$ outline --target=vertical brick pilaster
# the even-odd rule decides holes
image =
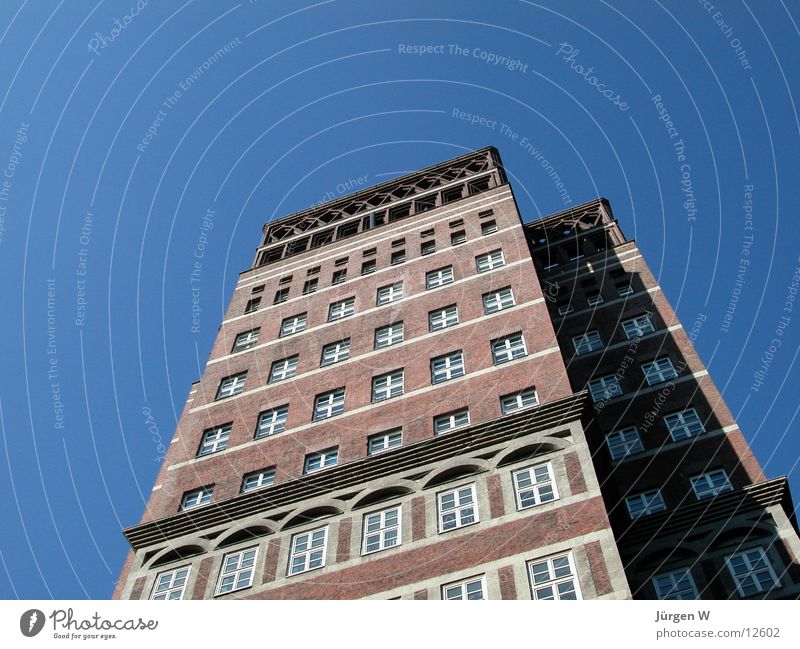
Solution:
[[[587,491],[587,489],[582,470],[579,458],[576,452],[569,452],[564,455],[564,463],[572,495],[583,493]]]
[[[493,474],[488,477],[487,484],[490,508],[490,514],[493,519],[504,515],[505,511],[503,499],[502,483],[499,475]]]
[[[346,561],[350,558],[350,548],[352,528],[352,518],[348,518],[341,521],[338,529],[339,535],[337,547],[337,554],[335,562],[338,563]]]
[[[498,571],[500,589],[501,593],[501,598],[504,600],[516,600],[517,598],[516,586],[514,578],[514,571],[513,566],[502,566]]]
[[[262,579],[262,584],[272,581],[275,579],[277,571],[277,566],[280,548],[280,539],[274,538],[270,540],[267,550],[267,553],[264,566],[264,573]]]
[[[613,590],[600,543],[598,540],[584,545],[584,549],[588,559],[597,595],[609,594]]]
[[[422,539],[426,537],[426,510],[424,497],[420,496],[413,499],[412,504],[412,540],[415,541]]]
[[[143,591],[146,579],[145,577],[138,577],[134,583],[129,599],[133,600],[137,600],[142,599],[142,591]]]
[[[419,590],[414,592],[413,598],[416,600],[427,600],[428,598],[428,593],[427,589],[423,589],[425,590]]]
[[[213,560],[210,556],[202,560],[198,569],[198,573],[193,591],[192,598],[198,600],[204,599],[204,597],[210,577],[210,573]]]

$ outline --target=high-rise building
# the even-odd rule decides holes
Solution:
[[[266,224],[252,267],[241,274],[201,379],[192,388],[141,523],[124,531],[132,548],[114,596],[127,599],[292,598],[516,599],[797,597],[800,592],[799,543],[786,478],[767,480],[634,242],[625,238],[604,199],[524,224],[496,150],[488,147]]]

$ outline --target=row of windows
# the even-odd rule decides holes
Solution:
[[[669,357],[665,356],[640,365],[646,382],[650,386],[679,377],[678,373]],[[617,375],[613,374],[595,378],[589,381],[588,386],[592,399],[596,403],[604,401],[622,395],[623,391]]]
[[[631,340],[654,332],[655,328],[649,315],[644,314],[624,321],[621,324],[626,339]],[[572,342],[576,355],[582,355],[603,349],[604,345],[599,333],[597,330],[591,330],[572,338]]]
[[[611,282],[613,282],[614,289],[616,296],[624,298],[633,294],[635,290],[631,282],[631,278],[623,268],[611,270],[609,273]],[[595,280],[590,278],[581,282],[588,307],[595,307],[604,303],[604,297]],[[569,298],[564,300],[558,300],[557,305],[557,311],[559,315],[564,316],[574,312],[577,301],[573,291]],[[560,293],[558,285],[548,281],[548,285],[554,289],[556,293]]]
[[[259,413],[256,438],[268,436],[284,431],[288,413],[288,405]],[[233,424],[228,423],[220,427],[204,431],[198,454],[202,456],[227,449]],[[509,414],[538,405],[538,396],[534,387],[502,396],[500,402],[502,414]],[[367,449],[370,456],[403,445],[403,432],[401,427],[370,435],[367,439]],[[433,424],[434,433],[438,435],[470,425],[469,409],[463,408],[434,417]],[[304,460],[304,473],[306,474],[338,464],[339,456],[338,446],[307,454]],[[243,478],[241,489],[243,493],[273,484],[275,479],[275,467],[268,467],[246,474]],[[181,503],[181,510],[190,509],[211,502],[213,495],[213,484],[185,493]]]
[[[705,426],[694,408],[688,408],[683,410],[664,415],[663,420],[672,440],[676,442],[698,436],[706,432]],[[643,452],[645,448],[638,430],[634,425],[626,428],[616,430],[606,435],[606,442],[611,458],[617,460]]]

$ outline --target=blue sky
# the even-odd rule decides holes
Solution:
[[[0,2],[0,297],[6,316],[0,323],[0,492],[3,526],[0,536],[0,598],[108,598],[128,547],[120,531],[138,520],[191,382],[198,378],[238,273],[250,265],[264,221],[492,143],[499,148],[526,221],[605,195],[629,238],[635,238],[686,327],[699,322],[695,345],[769,476],[790,474],[795,498],[799,495],[797,397],[800,308],[792,301],[800,238],[795,215],[800,127],[796,105],[799,10],[779,2],[428,2],[104,1],[64,2]],[[557,173],[566,191],[558,192],[552,173]]]

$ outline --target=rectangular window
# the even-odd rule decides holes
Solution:
[[[586,293],[587,302],[589,306],[597,306],[603,303],[603,299],[602,295],[598,292]]]
[[[437,494],[439,533],[458,528],[478,522],[478,516],[475,492],[475,483]]]
[[[296,374],[298,361],[298,354],[291,357],[273,362],[271,368],[268,383],[275,383],[295,376]]]
[[[456,429],[469,425],[470,421],[469,412],[467,408],[434,417],[434,433],[437,435],[449,432]]]
[[[651,362],[642,364],[642,370],[648,385],[652,385],[675,378],[678,376],[669,357],[662,357]]]
[[[643,315],[624,321],[622,323],[623,330],[627,339],[632,339],[636,337],[640,337],[651,333],[655,330],[650,317],[647,315]]]
[[[282,277],[279,281],[279,285],[281,285],[290,284],[293,278],[293,276],[289,275],[289,276]]]
[[[404,341],[404,327],[402,322],[401,322],[378,328],[375,333],[375,349],[381,349]]]
[[[402,428],[399,428],[372,435],[368,438],[368,452],[370,456],[392,448],[398,447],[402,445]]]
[[[442,586],[442,599],[447,600],[486,600],[485,589],[484,576],[482,575]]]
[[[420,237],[422,238],[426,238],[433,237],[435,233],[435,229],[433,228],[429,228],[431,229],[427,229],[420,232]]]
[[[241,490],[243,494],[273,484],[275,477],[275,470],[274,467],[249,473],[244,476]]]
[[[371,260],[368,260],[362,263],[361,270],[361,274],[364,275],[370,274],[376,272],[377,268],[377,263],[375,259]]]
[[[494,214],[493,209],[487,209],[489,210],[485,210],[478,213],[478,217],[482,219],[487,218],[493,215]]]
[[[243,372],[238,374],[227,377],[221,380],[215,400],[218,400],[236,395],[242,392],[245,386],[247,372]]]
[[[289,299],[289,291],[290,291],[289,287],[285,287],[280,289],[276,292],[274,297],[273,304],[277,304],[285,302]]]
[[[705,428],[698,414],[695,409],[690,408],[683,411],[664,415],[664,421],[669,433],[674,441],[693,437],[705,432]]]
[[[655,489],[627,496],[625,500],[631,520],[639,517],[658,513],[666,510],[666,505],[659,489]]]
[[[464,225],[464,220],[460,218],[448,222],[448,227],[453,228],[460,227]]]
[[[246,314],[251,313],[259,310],[260,305],[261,301],[261,296],[250,299],[247,303],[244,312]]]
[[[355,298],[352,297],[332,303],[329,307],[328,322],[333,321],[353,315],[355,308]]]
[[[465,243],[467,240],[466,232],[464,230],[460,230],[455,232],[452,232],[450,236],[451,240],[451,245],[459,245]]]
[[[431,360],[431,381],[434,384],[449,380],[465,374],[463,352],[459,350]]]
[[[699,599],[699,594],[689,568],[683,568],[653,576],[652,581],[658,600],[695,600]]]
[[[405,262],[406,258],[405,249],[401,249],[391,253],[391,257],[390,259],[391,265],[396,265]]]
[[[331,466],[335,466],[338,462],[338,457],[339,453],[338,448],[334,448],[326,449],[322,451],[309,454],[306,456],[304,464],[304,474],[312,473]]]
[[[235,339],[231,354],[232,353],[237,353],[254,347],[257,343],[259,336],[260,328],[256,328],[251,330],[238,334]]]
[[[630,295],[634,293],[634,290],[630,282],[625,282],[621,283],[617,283],[616,285],[617,292],[620,297],[625,297]]]
[[[310,268],[306,271],[308,276],[314,275],[319,273],[321,269],[321,266],[315,266]]]
[[[557,310],[559,315],[562,316],[566,315],[574,311],[574,306],[570,303],[563,303],[558,305]]]
[[[375,256],[377,252],[377,247],[372,247],[374,248],[367,249],[362,252],[362,257],[366,258]]]
[[[337,363],[349,359],[350,355],[350,338],[345,339],[328,344],[323,347],[320,366],[325,366]]]
[[[404,297],[403,287],[403,283],[402,281],[378,288],[377,292],[376,303],[378,306],[392,302],[400,299]]]
[[[497,312],[515,305],[515,302],[511,287],[506,287],[496,291],[485,293],[483,297],[484,313],[488,315],[492,313]]]
[[[402,395],[404,391],[404,371],[401,369],[372,378],[372,402],[375,403],[394,397]]]
[[[735,582],[740,595],[746,597],[768,591],[773,588],[780,587],[779,581],[761,546],[751,549],[728,556],[726,561],[729,571]]]
[[[486,272],[505,265],[505,262],[503,254],[501,250],[497,250],[481,255],[476,257],[476,265],[478,273]]]
[[[538,405],[538,396],[535,388],[531,388],[522,391],[500,397],[501,407],[501,411],[504,415]]]
[[[398,506],[364,516],[364,526],[362,550],[362,554],[367,554],[397,546],[401,544],[401,508]]]
[[[712,497],[725,492],[734,490],[724,469],[717,469],[691,478],[691,483],[693,491],[698,499],[702,499]]]
[[[201,444],[197,454],[198,457],[207,455],[227,449],[231,431],[231,424],[226,424],[222,426],[210,429],[203,432]]]
[[[592,330],[581,335],[573,337],[572,340],[576,355],[581,355],[602,349],[603,344],[599,334],[596,330]]]
[[[447,189],[442,192],[442,204],[453,202],[462,198],[463,192],[463,185],[461,186],[455,187]]]
[[[286,427],[286,422],[288,418],[288,405],[285,405],[264,411],[259,414],[257,429],[255,435],[256,438],[260,438],[283,432]]]
[[[197,507],[210,503],[212,499],[214,487],[212,486],[208,486],[187,492],[184,494],[181,502],[181,511],[185,511]]]
[[[150,600],[179,600],[183,599],[184,592],[190,569],[189,565],[167,572],[161,573],[157,576],[151,596]]]
[[[307,294],[311,294],[317,291],[318,285],[318,278],[314,278],[307,280],[304,284],[302,293],[305,295]]]
[[[280,332],[280,337],[291,335],[305,330],[307,323],[307,313],[303,313],[298,315],[287,318],[282,321]]]
[[[326,556],[327,533],[328,526],[318,529],[294,535],[292,539],[288,574],[293,575],[324,567]]]
[[[548,462],[513,472],[514,484],[518,509],[523,509],[553,501],[559,498],[553,474],[552,464]]]
[[[582,598],[571,553],[539,560],[533,560],[528,564],[533,600],[577,600]]]
[[[455,325],[459,323],[458,311],[456,305],[451,305],[446,307],[429,312],[428,318],[429,320],[429,331],[434,331],[446,328]]]
[[[347,269],[335,270],[332,276],[332,285],[340,284],[345,282],[347,278]]]
[[[421,255],[428,255],[436,252],[436,241],[426,241],[421,244],[420,249]]]
[[[596,403],[610,399],[623,394],[619,381],[615,375],[606,375],[608,376],[599,377],[591,380],[588,385],[592,400]]]
[[[227,554],[224,556],[217,586],[216,593],[218,595],[235,591],[250,587],[253,581],[257,551],[257,546],[249,549]]]
[[[486,236],[487,235],[492,234],[498,231],[498,228],[495,220],[490,220],[482,223],[481,228],[482,235]]]
[[[429,290],[454,282],[454,277],[452,265],[442,268],[426,273],[426,288]]]
[[[336,267],[340,267],[345,265],[348,263],[349,257],[344,257],[335,260],[334,264]]]
[[[606,442],[610,455],[613,460],[618,460],[624,457],[638,453],[644,450],[642,442],[636,427],[631,427],[623,429],[617,430],[606,435]]]
[[[315,405],[313,419],[320,420],[332,417],[340,414],[344,411],[345,389],[342,387],[329,392],[323,393],[315,397]]]
[[[524,339],[520,333],[493,341],[491,345],[494,365],[497,365],[518,358],[526,356],[527,352]]]
[[[394,240],[390,243],[392,248],[396,248],[405,244],[405,238],[401,238],[401,239]]]
[[[263,285],[259,285],[252,288],[251,293],[254,294],[260,293],[264,291],[265,287],[264,283]]]

